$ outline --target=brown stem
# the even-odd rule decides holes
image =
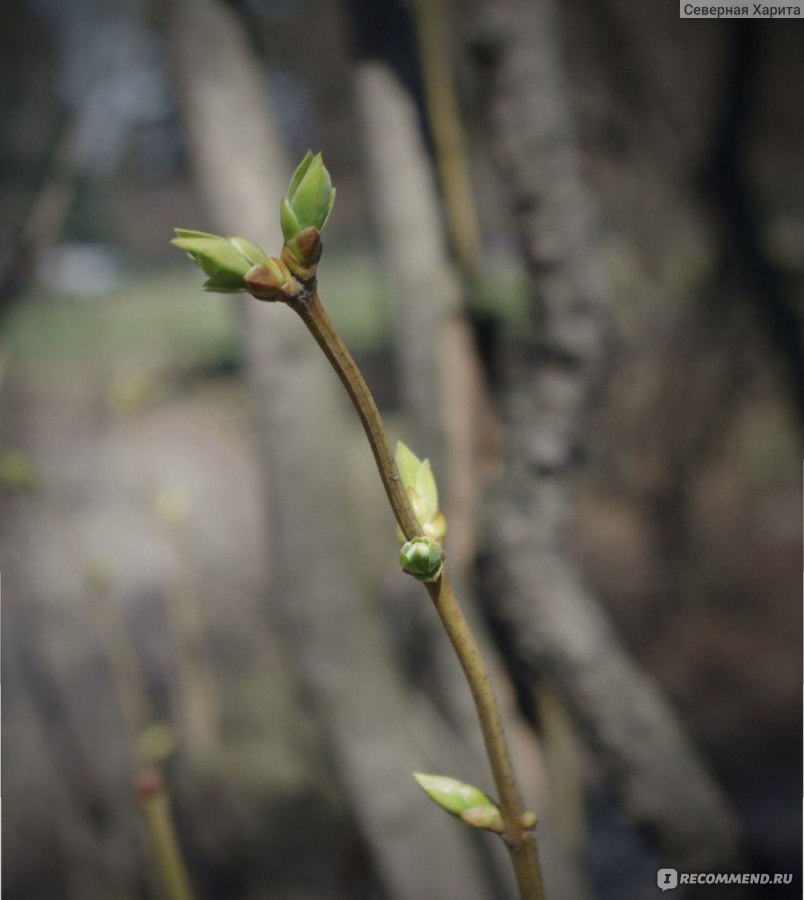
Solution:
[[[399,525],[409,541],[421,533],[421,528],[411,505],[397,467],[379,411],[366,382],[324,308],[316,291],[302,289],[296,296],[288,298],[288,304],[300,316],[331,363],[351,399],[363,426],[374,456],[384,488]]]
[[[448,576],[445,570],[439,580],[425,585],[458,657],[472,694],[497,792],[504,828],[502,836],[511,857],[522,898],[545,898],[533,825],[525,820],[526,812],[516,779],[504,731],[499,707],[491,681],[479,649],[454,593]]]
[[[503,728],[501,714],[489,676],[478,647],[452,589],[445,568],[440,579],[426,587],[461,664],[473,696],[498,797],[504,827],[502,837],[510,853],[522,900],[545,900],[533,823],[529,821],[516,780]],[[387,496],[399,524],[409,540],[422,533],[402,482],[377,406],[363,377],[325,310],[316,291],[304,288],[287,302],[301,318],[333,366],[351,399],[359,416],[372,449]]]

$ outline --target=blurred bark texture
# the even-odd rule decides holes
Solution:
[[[447,745],[439,737],[440,722],[436,719],[425,740],[412,732],[410,691],[393,662],[375,608],[358,579],[360,549],[351,538],[351,509],[346,495],[344,447],[350,446],[341,389],[313,341],[286,308],[247,300],[244,333],[250,380],[267,472],[271,528],[272,595],[291,655],[330,746],[350,811],[357,818],[388,896],[403,899],[456,896],[479,900],[489,896],[485,875],[472,845],[473,837],[444,815],[433,815],[409,774],[418,768],[433,769],[435,756],[426,745],[441,744],[446,759]],[[242,27],[225,5],[213,0],[175,2],[173,34],[180,62],[186,115],[198,176],[215,220],[231,232],[242,233],[277,253],[281,245],[277,211],[289,172],[269,111],[259,68]],[[368,448],[364,471],[372,472]]]
[[[649,678],[629,659],[563,545],[572,500],[569,480],[583,450],[611,351],[611,337],[601,279],[596,271],[597,244],[593,203],[583,183],[569,98],[564,84],[556,8],[551,0],[466,1],[461,8],[467,19],[470,48],[484,83],[489,117],[485,131],[509,191],[511,212],[521,234],[534,295],[530,331],[506,350],[507,368],[505,474],[495,493],[490,530],[494,600],[521,668],[536,683],[543,679],[559,688],[585,738],[613,780],[623,805],[635,822],[653,835],[665,854],[685,867],[707,869],[727,865],[737,852],[734,823],[723,797],[701,765],[675,717]]]
[[[418,455],[431,457],[443,490],[446,480],[441,474],[451,470],[444,464],[444,376],[441,351],[458,299],[458,283],[446,255],[435,192],[414,103],[390,67],[378,62],[362,62],[356,70],[358,108],[362,122],[375,214],[392,291],[397,356],[407,427],[414,438],[408,439]],[[430,665],[422,680],[429,683],[428,694],[446,714],[459,739],[474,756],[472,768],[476,776],[465,770],[461,777],[487,779],[480,733],[471,697],[454,655],[417,582],[394,580],[391,593],[396,612],[407,620],[414,641],[427,643]],[[451,548],[454,531],[460,532],[460,519],[449,510]],[[498,872],[505,878],[510,867],[503,854],[497,854]],[[401,648],[405,656],[415,652],[411,645]],[[462,360],[476,367],[476,360]]]
[[[518,712],[510,682],[485,625],[468,600],[466,569],[474,549],[474,497],[460,494],[462,486],[478,484],[480,428],[490,422],[486,388],[462,306],[460,280],[448,255],[435,180],[413,93],[389,61],[381,59],[383,47],[370,27],[370,17],[364,17],[358,30],[359,60],[356,71],[358,110],[362,122],[375,217],[392,292],[398,358],[406,420],[415,439],[414,449],[423,456],[435,456],[434,465],[441,487],[447,486],[445,507],[448,515],[450,568],[493,677],[519,761],[519,769],[527,795],[534,801],[541,818],[540,844],[548,885],[579,898],[585,894],[577,871],[571,868],[556,844],[543,783],[539,747]],[[462,742],[471,749],[481,785],[488,777],[476,716],[467,686],[432,611],[420,604],[420,586],[409,583],[396,605],[415,621],[417,640],[426,635],[432,669],[425,675]],[[509,865],[504,853],[494,854],[502,875],[508,878]],[[395,30],[396,50],[402,41]],[[443,446],[446,452],[432,454]]]
[[[358,107],[363,129],[374,210],[392,292],[396,339],[395,343],[407,429],[406,440],[419,455],[430,458],[442,488],[447,478],[443,448],[443,379],[441,354],[448,316],[458,303],[458,285],[445,253],[435,192],[413,102],[392,68],[377,61],[359,63],[356,73]],[[454,700],[458,718],[476,751],[481,753],[471,700],[460,674],[449,661],[444,668],[454,676],[439,680]],[[432,627],[427,628],[437,656],[451,657],[450,648],[441,639],[437,623],[420,600],[421,589],[414,582],[404,581],[404,601],[407,609],[420,610]],[[450,514],[450,538],[452,542],[452,518]]]

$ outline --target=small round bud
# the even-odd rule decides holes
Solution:
[[[405,572],[424,582],[434,582],[440,577],[443,566],[443,550],[439,544],[427,537],[421,536],[405,543],[400,552],[400,564]]]

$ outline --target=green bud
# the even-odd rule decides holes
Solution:
[[[499,832],[503,830],[502,816],[498,807],[484,792],[473,786],[447,776],[429,775],[414,772],[414,777],[430,799],[443,809],[462,820],[472,827]]]
[[[204,290],[222,293],[242,292],[246,290],[245,277],[254,267],[264,264],[267,260],[267,256],[258,246],[243,238],[237,237],[228,238],[186,229],[175,229],[177,236],[171,243],[185,251],[192,261],[202,269],[209,277],[203,286]]]
[[[425,536],[421,536],[405,543],[400,552],[400,564],[405,572],[424,582],[434,582],[440,577],[443,566],[443,550],[438,543]]]
[[[280,212],[280,220],[285,240],[287,244],[302,231],[309,228],[314,228],[321,232],[331,212],[334,203],[336,191],[332,186],[330,175],[323,163],[321,152],[314,156],[309,150],[296,170],[289,185],[287,198],[282,201]]]

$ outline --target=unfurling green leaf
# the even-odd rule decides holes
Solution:
[[[402,479],[403,485],[407,488],[411,487],[415,488],[418,472],[423,462],[401,441],[398,441],[396,446],[395,455],[396,462]]]
[[[503,829],[502,818],[497,804],[478,788],[447,776],[414,773],[414,778],[433,802],[451,814],[462,819],[465,823],[473,827],[500,833]]]
[[[407,494],[417,519],[424,529],[426,527],[426,523],[434,517],[437,512],[414,487],[408,487]]]
[[[286,241],[291,241],[302,229],[297,217],[286,198],[282,200],[280,208],[280,222],[283,234]]]
[[[439,503],[437,486],[432,471],[429,459],[425,459],[419,468],[416,479],[415,488],[420,495],[421,495],[434,511],[438,511]]]
[[[268,257],[257,245],[243,238],[237,237],[226,237],[185,229],[175,229],[177,237],[171,242],[187,254],[209,277],[203,288],[208,291],[226,293],[246,291],[245,277],[254,267],[266,264]]]
[[[437,487],[429,460],[420,460],[403,442],[397,441],[395,457],[402,481],[407,493],[417,519],[427,537],[440,543],[446,534],[446,520],[438,508],[439,499]],[[398,535],[400,540],[405,541],[400,529]]]
[[[440,545],[428,537],[422,536],[405,543],[400,552],[400,564],[405,572],[424,582],[434,582],[440,577],[443,567],[443,551]]]

